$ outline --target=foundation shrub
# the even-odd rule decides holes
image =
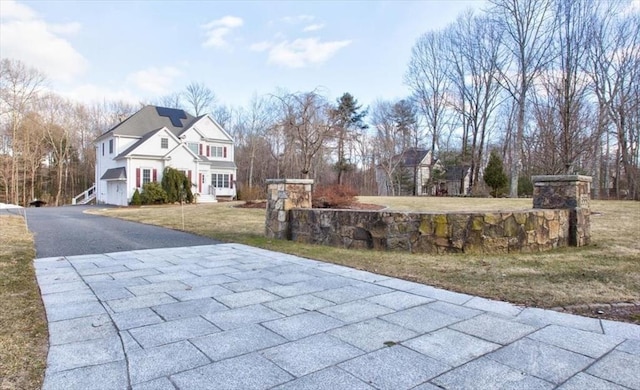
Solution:
[[[312,206],[315,208],[348,208],[356,202],[356,198],[358,194],[356,190],[349,186],[343,185],[330,185],[328,186],[317,186],[313,192],[312,201]]]

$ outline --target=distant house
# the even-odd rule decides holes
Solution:
[[[234,140],[217,122],[208,115],[195,117],[182,110],[147,105],[94,140],[96,151],[95,182],[95,195],[97,203],[117,205],[127,205],[136,189],[141,190],[144,184],[151,182],[161,182],[164,168],[170,167],[180,170],[191,180],[193,193],[198,195],[197,202],[215,202],[219,198],[233,199],[236,195],[236,166],[234,162]]]
[[[444,168],[444,179],[438,180],[437,191],[437,195],[447,196],[453,196],[468,195],[470,191],[471,170],[469,166],[449,166]],[[462,192],[460,191],[461,187],[461,183],[463,187]]]
[[[397,195],[413,195],[414,185],[416,195],[434,195],[433,189],[430,192],[430,166],[432,163],[432,151],[419,148],[407,148],[404,152],[393,157],[391,160],[392,169],[379,165],[376,170],[376,177],[378,185],[378,195],[383,196],[388,196],[395,193]],[[434,162],[434,169],[443,170],[438,161]],[[389,170],[393,171],[392,180],[389,179]]]

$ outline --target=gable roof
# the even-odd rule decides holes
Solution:
[[[456,166],[451,166],[444,168],[446,169],[444,177],[446,181],[460,181],[464,174],[465,178],[470,172],[470,167],[465,165],[465,166],[458,165]]]
[[[150,138],[159,132],[163,130],[163,128],[159,128],[149,132],[145,134],[142,138],[135,142],[117,156],[114,158],[117,159],[124,157],[130,153],[145,142]]]
[[[152,129],[166,128],[175,135],[178,136],[192,125],[196,121],[202,117],[195,117],[183,110],[147,105],[97,138],[96,141],[115,135],[123,135],[137,137],[142,137]]]

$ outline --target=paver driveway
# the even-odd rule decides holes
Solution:
[[[515,306],[339,266],[235,244],[221,244],[36,259],[35,267],[49,321],[50,345],[44,389],[411,389],[553,389],[640,389],[640,326]]]

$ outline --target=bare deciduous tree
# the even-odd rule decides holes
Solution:
[[[510,197],[518,197],[518,180],[521,168],[521,159],[525,122],[527,99],[535,79],[550,60],[551,35],[554,28],[554,11],[551,0],[530,0],[526,1],[512,0],[491,0],[493,6],[490,12],[495,16],[495,21],[504,33],[503,47],[511,58],[513,67],[508,67],[502,70],[499,80],[517,104],[516,129],[510,148],[511,157],[510,182]]]
[[[185,101],[188,108],[192,108],[195,115],[198,116],[202,115],[211,110],[211,107],[215,100],[215,95],[212,90],[202,83],[192,82],[186,86],[185,91],[182,96]]]

